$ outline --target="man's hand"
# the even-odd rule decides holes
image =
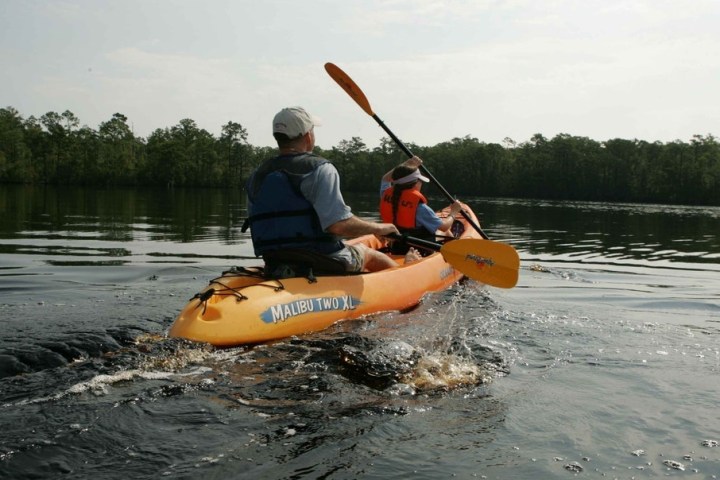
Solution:
[[[395,225],[391,223],[381,223],[377,224],[376,223],[377,231],[373,232],[375,236],[382,240],[386,236],[394,234],[399,235],[399,231]]]

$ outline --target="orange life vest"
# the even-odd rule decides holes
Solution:
[[[402,192],[399,200],[396,220],[393,222],[393,209],[392,200],[394,188],[391,186],[383,192],[380,204],[380,215],[383,222],[387,223],[394,223],[400,229],[412,229],[416,228],[416,220],[415,220],[417,208],[420,203],[427,203],[427,199],[417,189],[407,189]]]

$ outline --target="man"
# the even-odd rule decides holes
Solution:
[[[279,155],[264,162],[250,177],[247,184],[249,221],[255,254],[264,258],[267,262],[275,253],[290,249],[321,255],[341,263],[346,272],[376,271],[396,266],[396,262],[386,255],[362,245],[346,245],[340,238],[371,234],[379,237],[399,233],[394,224],[368,222],[354,216],[342,197],[338,172],[329,161],[312,153],[315,145],[314,127],[319,123],[301,107],[283,108],[273,119],[273,133],[279,148]]]

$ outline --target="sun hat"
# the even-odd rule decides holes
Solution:
[[[429,179],[421,174],[419,169],[415,169],[413,172],[401,178],[392,181],[393,184],[402,184],[414,182],[419,180],[423,182],[428,183]]]
[[[274,116],[273,123],[273,133],[279,133],[284,134],[289,138],[295,138],[303,135],[312,130],[314,126],[319,126],[320,122],[315,118],[308,114],[306,110],[301,107],[289,107],[283,109]]]

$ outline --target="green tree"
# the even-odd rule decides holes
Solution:
[[[514,196],[557,199],[629,201],[720,205],[720,145],[713,135],[696,135],[688,142],[678,140],[667,143],[615,138],[603,142],[562,133],[549,140],[539,133],[520,144],[507,137],[501,144],[484,143],[469,135],[432,146],[406,145],[416,154],[423,158],[429,170],[454,195]],[[79,120],[69,109],[62,113],[48,112],[38,119],[32,116],[24,120],[16,109],[9,107],[0,109],[0,182],[72,184],[126,184],[208,186],[235,186],[244,184],[247,174],[276,152],[276,148],[251,146],[247,141],[248,132],[238,122],[230,121],[222,126],[221,136],[217,139],[190,119],[183,119],[175,126],[157,129],[145,140],[135,137],[125,115],[117,113],[94,129],[81,125]],[[326,150],[316,146],[316,152],[334,162],[341,174],[344,190],[375,191],[381,174],[406,159],[405,155],[392,140],[385,138],[372,150],[357,136]]]
[[[223,125],[219,142],[220,148],[220,157],[225,159],[226,165],[226,175],[223,183],[227,186],[237,186],[242,184],[246,170],[246,163],[248,162],[250,154],[250,149],[247,142],[248,134],[246,130],[240,123],[229,121],[227,124]]]
[[[351,140],[341,140],[337,146],[332,148],[329,156],[338,170],[344,190],[351,191],[366,191],[368,177],[370,177],[375,170],[370,163],[367,148],[364,142],[358,137],[352,137]]]
[[[554,198],[549,184],[551,180],[550,169],[547,168],[552,157],[548,141],[543,135],[538,133],[532,136],[529,141],[521,143],[516,150],[516,160],[513,175],[513,186],[512,190],[517,196],[535,198]]]
[[[142,167],[138,165],[139,154],[141,150],[141,146],[135,137],[127,121],[127,116],[116,112],[110,120],[101,123],[98,130],[98,137],[100,142],[97,166],[97,176],[102,176],[105,182],[113,185],[133,183],[136,179],[137,173]]]
[[[33,172],[31,163],[32,157],[31,149],[26,145],[24,122],[18,111],[11,107],[0,109],[0,181],[4,181],[17,183],[32,182],[33,178]]]
[[[199,129],[194,121],[190,119],[183,119],[176,125],[170,128],[156,130],[148,137],[147,148],[149,177],[152,183],[158,183],[169,186],[205,186],[222,185],[223,170],[218,159],[216,141],[212,135],[203,129]]]

